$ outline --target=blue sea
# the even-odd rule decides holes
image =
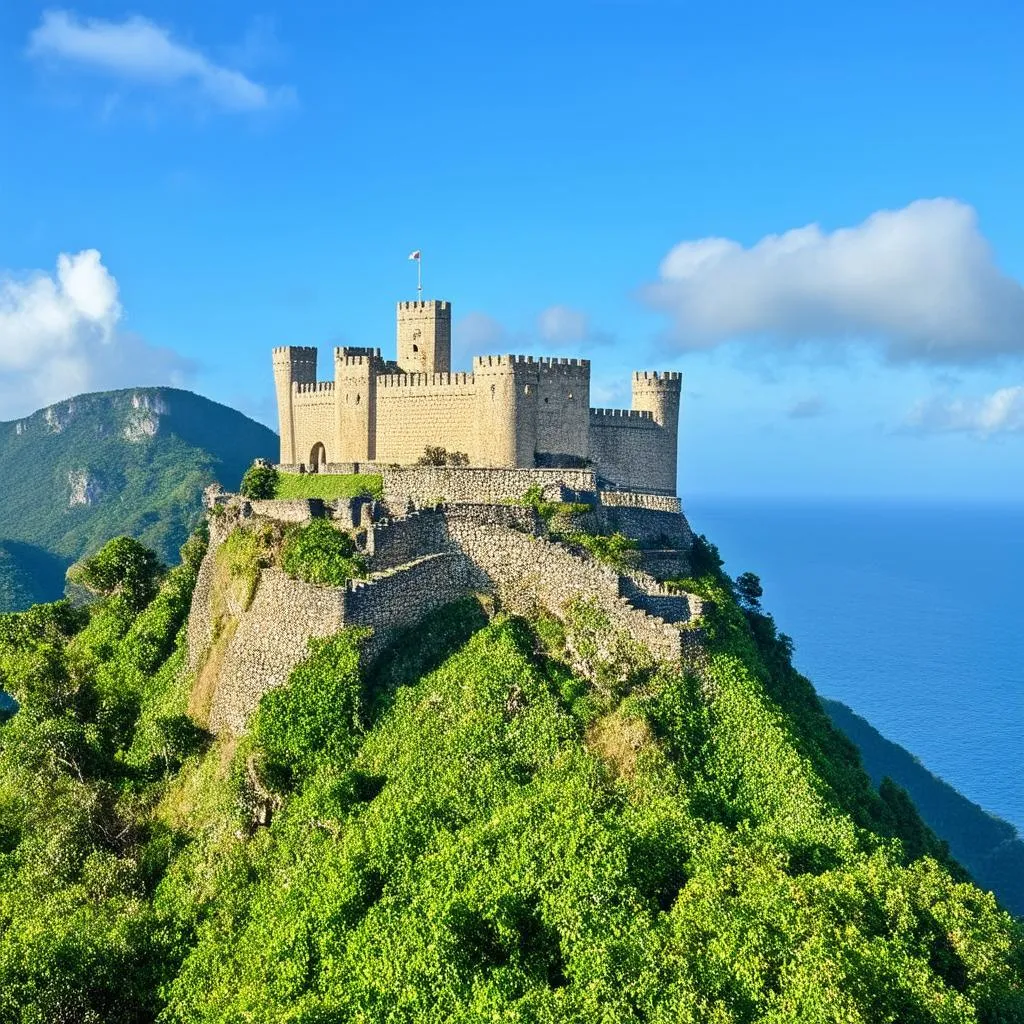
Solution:
[[[729,501],[690,500],[685,507],[693,528],[717,545],[731,575],[750,570],[762,577],[764,608],[773,614],[780,629],[796,640],[795,663],[822,695],[842,701],[977,804],[1024,829],[1024,506]]]

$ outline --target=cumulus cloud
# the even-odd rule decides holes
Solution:
[[[919,432],[962,433],[973,434],[984,438],[998,433],[1024,433],[1024,384],[999,389],[988,395],[972,399],[937,397],[920,401],[912,408],[905,421],[906,427]]]
[[[975,363],[1002,356],[1024,354],[1024,286],[1001,272],[978,226],[975,210],[962,202],[943,198],[915,202],[902,209],[876,212],[857,226],[826,232],[816,224],[765,237],[747,249],[735,240],[714,237],[682,242],[670,251],[660,266],[660,280],[644,289],[642,297],[674,319],[673,338],[685,349],[710,348],[733,339],[756,339],[780,342],[825,342],[870,341],[880,346],[889,360],[955,364]]]
[[[183,384],[191,373],[191,365],[176,353],[148,345],[143,338],[118,330],[123,314],[116,280],[104,265],[98,250],[59,255],[55,274],[37,272],[23,278],[0,276],[0,420],[9,420],[71,395],[92,390],[149,384]]]
[[[119,22],[90,18],[85,19],[65,10],[48,10],[30,36],[28,50],[29,57],[90,68],[120,79],[160,86],[192,86],[217,107],[230,112],[247,112],[264,110],[291,97],[291,91],[286,89],[271,90],[240,72],[218,64],[198,50],[175,40],[167,29],[141,16],[133,16]]]
[[[787,416],[792,419],[800,419],[815,418],[824,414],[826,407],[824,400],[819,396],[814,395],[797,401],[790,406],[787,411]]]

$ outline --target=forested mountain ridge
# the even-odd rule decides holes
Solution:
[[[183,629],[204,543],[198,537],[165,580],[138,546],[118,541],[86,565],[81,579],[100,599],[86,611],[60,603],[0,618],[0,674],[21,708],[0,730],[0,1019],[198,1022],[450,1021],[863,1022],[1008,1022],[1024,1020],[1024,937],[1019,924],[965,877],[898,788],[874,789],[852,745],[832,728],[810,684],[791,668],[789,641],[730,579],[706,544],[688,586],[704,597],[704,667],[690,674],[652,663],[627,642],[607,644],[608,624],[584,601],[558,621],[545,613],[510,618],[468,598],[430,615],[367,672],[359,664],[360,630],[317,641],[285,685],[264,695],[244,739],[207,736],[193,719],[202,690],[184,669]],[[261,536],[244,532],[218,550],[220,608],[245,599]],[[316,533],[309,533],[302,558],[316,558]]]
[[[202,488],[215,480],[234,488],[254,456],[277,457],[277,435],[239,412],[192,393],[172,388],[138,388],[80,395],[0,426],[0,612],[59,597],[63,590],[63,571],[76,559],[121,533],[139,537],[165,560],[172,560],[199,518]]]

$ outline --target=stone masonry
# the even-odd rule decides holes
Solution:
[[[588,600],[607,616],[611,630],[645,646],[659,661],[686,665],[693,657],[698,633],[688,626],[701,614],[701,601],[692,595],[668,592],[655,578],[639,569],[625,574],[543,537],[544,527],[533,508],[489,503],[455,504],[365,524],[364,549],[372,573],[367,580],[351,580],[345,588],[321,587],[291,579],[277,568],[262,569],[249,608],[230,608],[231,630],[213,620],[217,549],[231,530],[244,521],[274,518],[274,502],[257,503],[215,494],[207,502],[222,509],[211,521],[211,544],[200,570],[188,625],[190,670],[216,669],[216,677],[209,714],[210,729],[240,734],[263,693],[284,683],[293,667],[308,655],[310,639],[332,635],[345,626],[368,626],[373,632],[363,654],[371,662],[401,630],[416,624],[431,610],[472,593],[490,594],[501,608],[526,612],[539,605],[560,616],[575,597]],[[282,520],[297,521],[291,503],[282,509]]]
[[[678,419],[681,389],[680,373],[643,371],[632,374],[632,409],[590,409],[590,367],[589,360],[508,355],[475,356],[470,373],[451,373],[451,304],[445,301],[398,302],[396,330],[397,361],[384,360],[379,348],[338,347],[334,351],[334,381],[317,381],[317,348],[288,346],[273,350],[273,366],[280,427],[282,466],[325,472],[350,464],[413,465],[430,445],[466,454],[473,468],[592,467],[602,485],[674,496],[676,487]]]

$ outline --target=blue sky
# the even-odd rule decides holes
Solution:
[[[685,372],[680,481],[682,495],[1024,499],[1024,224],[1020,190],[1024,14],[1020,4],[690,4],[645,0],[492,4],[362,3],[277,5],[188,2],[51,6],[16,0],[0,9],[0,421],[84,389],[175,382],[272,422],[269,347],[280,344],[372,344],[393,349],[393,301],[415,295],[410,249],[423,250],[426,293],[453,300],[458,358],[480,351],[544,352],[592,358],[595,404],[628,405],[628,371],[638,367]]]

